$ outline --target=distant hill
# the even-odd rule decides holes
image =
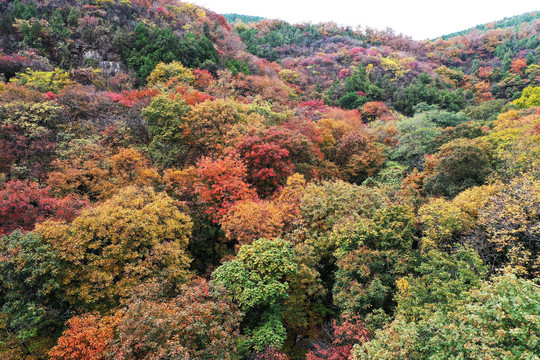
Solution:
[[[247,15],[243,15],[234,13],[229,13],[227,14],[222,14],[229,23],[243,22],[244,23],[251,23],[258,22],[266,18],[263,17]]]
[[[448,34],[441,36],[442,39],[446,40],[453,37],[465,35],[473,30],[477,30],[486,31],[493,29],[501,29],[510,27],[514,27],[518,28],[525,23],[531,23],[536,21],[540,19],[540,11],[534,11],[510,17],[506,17],[501,20],[496,21],[478,25],[472,28],[466,29],[461,31]]]

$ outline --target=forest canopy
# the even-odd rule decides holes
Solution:
[[[333,23],[299,24],[235,14],[219,15],[210,9],[177,0],[0,1],[0,358],[9,360],[206,359],[286,360],[405,359],[534,359],[540,354],[540,18],[536,11],[427,41],[417,41],[391,30],[342,27]]]

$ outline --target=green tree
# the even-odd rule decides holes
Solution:
[[[51,15],[49,19],[49,25],[53,33],[58,36],[62,38],[67,37],[68,35],[68,30],[64,22],[61,10],[60,9],[56,9]]]
[[[13,4],[13,14],[16,19],[23,19],[27,20],[38,16],[38,12],[34,1],[29,1],[25,3],[21,2],[20,0],[16,0]]]
[[[152,100],[149,106],[142,110],[142,114],[146,121],[152,140],[149,146],[150,153],[157,163],[163,167],[169,167],[180,161],[187,151],[184,139],[186,128],[185,120],[184,116],[190,111],[190,107],[186,104],[184,100],[179,98],[172,98],[168,95],[160,95]]]
[[[245,347],[259,352],[268,347],[281,347],[286,337],[286,331],[282,320],[283,302],[288,296],[289,283],[285,280],[287,276],[297,273],[298,267],[294,260],[294,252],[289,242],[281,239],[268,240],[264,239],[259,239],[247,245],[243,245],[234,259],[221,265],[212,275],[215,282],[220,284],[229,291],[233,299],[245,313],[242,329],[247,336]]]
[[[80,11],[78,8],[74,7],[72,7],[68,15],[67,22],[69,27],[77,27],[78,25],[78,20],[81,16]]]
[[[373,340],[356,349],[353,358],[357,360],[362,359],[378,360],[389,359],[498,359],[506,360],[535,359],[540,352],[540,288],[534,282],[508,275],[485,282],[479,287],[464,293],[461,298],[452,305],[417,321],[408,321],[399,315],[390,326],[377,332]]]
[[[448,253],[433,250],[423,254],[420,259],[420,265],[415,268],[414,275],[408,275],[397,280],[398,291],[395,297],[397,304],[396,315],[411,321],[427,318],[437,311],[450,310],[461,298],[463,293],[481,285],[481,281],[487,276],[487,269],[478,255],[474,250],[459,246],[454,252]]]
[[[199,37],[192,33],[187,33],[182,40],[174,33],[172,28],[163,29],[156,26],[150,27],[140,21],[135,27],[133,37],[126,37],[118,36],[116,44],[120,49],[123,58],[127,65],[134,69],[141,80],[146,79],[158,64],[162,62],[167,64],[179,59],[185,66],[192,67],[201,67],[204,63],[208,61],[216,64],[220,64],[220,57],[211,41],[205,36]]]
[[[455,112],[465,107],[466,101],[464,91],[460,88],[451,92],[441,79],[431,77],[427,72],[419,76],[408,85],[400,94],[394,105],[395,109],[409,116],[413,115],[415,105],[422,103],[426,103],[432,105],[438,105],[440,108]]]
[[[469,187],[482,185],[487,179],[493,170],[492,164],[493,158],[491,147],[487,142],[481,139],[457,139],[442,146],[439,151],[433,156],[428,158],[426,162],[426,176],[424,182],[424,188],[427,193],[436,194],[452,197]]]
[[[344,312],[366,316],[366,321],[369,327],[376,328],[384,318],[384,313],[391,314],[395,305],[392,299],[396,289],[395,283],[398,278],[408,273],[414,264],[416,255],[412,248],[416,240],[414,224],[415,220],[411,209],[400,205],[393,205],[376,211],[372,220],[364,219],[344,225],[336,229],[333,235],[337,244],[335,255],[337,259],[337,267],[333,291],[335,304]]]
[[[348,218],[357,218],[360,216],[371,217],[378,208],[386,205],[388,199],[380,189],[363,186],[359,186],[339,180],[337,181],[330,181],[312,182],[305,188],[300,207],[301,212],[306,228],[315,235],[325,233],[331,231],[334,226]]]
[[[26,233],[16,230],[9,235],[0,237],[0,338],[0,354],[18,352],[25,358],[29,356],[40,356],[44,357],[49,348],[54,344],[55,335],[58,336],[65,318],[69,313],[69,306],[62,298],[61,285],[59,274],[62,270],[60,261],[53,247],[43,241],[41,236],[30,232]]]
[[[424,155],[433,153],[436,149],[434,146],[434,141],[441,133],[441,128],[434,122],[423,112],[411,118],[407,118],[397,123],[397,127],[399,131],[398,138],[398,144],[393,150],[389,156],[394,160],[396,160],[410,168],[422,168]]]
[[[180,54],[181,41],[173,32],[171,28],[163,29],[156,27],[151,28],[139,21],[134,30],[134,38],[129,40],[131,43],[118,44],[121,48],[122,55],[128,66],[135,70],[140,79],[146,79],[154,69],[159,62],[169,63],[177,59]]]
[[[464,109],[464,113],[470,118],[474,120],[495,120],[507,102],[502,99],[497,100],[491,100],[485,101],[481,103],[476,106],[470,106]]]

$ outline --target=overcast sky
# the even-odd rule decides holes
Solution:
[[[369,1],[355,0],[329,0],[323,1],[309,0],[186,0],[219,13],[234,13],[260,16],[273,19],[282,19],[292,23],[309,22],[314,23],[332,21],[342,25],[360,26],[367,26],[383,29],[388,27],[417,39],[435,38],[441,35],[470,28],[476,25],[535,10],[540,10],[540,0],[453,0],[444,1],[430,0],[373,0]]]

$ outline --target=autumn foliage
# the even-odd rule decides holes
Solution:
[[[332,22],[295,24],[247,15],[223,14],[179,0],[0,1],[0,360],[82,359],[96,360],[235,359],[285,360],[436,359],[532,359],[539,354],[538,287],[535,282],[540,274],[540,12],[529,12],[430,40],[416,40],[392,30],[342,26]]]
[[[210,215],[214,222],[218,221],[225,215],[235,203],[241,200],[252,199],[256,198],[256,194],[245,181],[247,169],[245,165],[238,158],[233,155],[226,155],[228,156],[213,160],[209,158],[203,158],[197,166],[197,170],[200,182],[196,190],[202,200],[206,205],[206,213]]]
[[[51,195],[49,188],[42,188],[38,183],[25,181],[13,180],[5,184],[4,189],[0,191],[0,235],[8,234],[16,229],[27,230],[33,230],[35,224],[49,219],[61,221],[70,221],[78,215],[82,208],[88,205],[88,201],[80,198],[75,195],[69,195],[63,198],[56,198]]]
[[[189,359],[219,358],[224,359],[231,359],[235,350],[240,318],[240,314],[235,305],[220,296],[220,292],[202,279],[198,279],[180,289],[180,294],[168,301],[157,299],[153,293],[136,296],[131,300],[124,312],[121,320],[116,327],[115,338],[110,344],[110,353],[112,357],[119,359],[161,359],[166,358]]]
[[[114,335],[114,330],[120,319],[117,317],[102,317],[90,314],[84,316],[71,318],[67,323],[68,328],[59,339],[57,344],[49,353],[50,358],[54,360],[66,359],[67,358],[77,360],[89,359],[94,360],[102,360],[106,359],[106,352],[111,341]]]
[[[61,260],[69,271],[62,273],[63,281],[66,285],[66,294],[78,308],[92,310],[118,306],[120,301],[128,297],[136,286],[149,279],[158,278],[172,286],[176,286],[187,280],[189,257],[185,252],[191,228],[190,218],[175,208],[173,200],[164,193],[156,193],[152,188],[139,188],[131,186],[123,189],[109,200],[98,206],[85,210],[72,222],[47,221],[38,227],[37,232],[43,235],[44,239],[55,248]],[[87,263],[85,267],[77,266],[82,262]]]

